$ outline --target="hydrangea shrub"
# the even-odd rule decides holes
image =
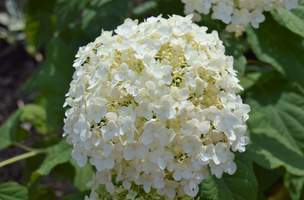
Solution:
[[[220,179],[224,173],[233,174],[237,169],[234,159],[234,151],[244,152],[249,140],[245,135],[247,127],[245,123],[249,116],[250,107],[242,102],[241,97],[236,95],[242,88],[238,83],[233,65],[233,57],[225,55],[225,49],[216,31],[207,34],[207,28],[192,23],[192,14],[185,17],[174,15],[167,20],[160,16],[148,18],[142,23],[128,19],[113,32],[103,31],[94,41],[79,49],[74,64],[75,70],[69,91],[66,96],[65,106],[69,106],[66,114],[64,129],[67,142],[75,147],[71,154],[81,168],[88,162],[96,168],[96,173],[88,184],[92,189],[91,196],[86,199],[99,199],[98,188],[103,185],[113,198],[142,199],[151,199],[157,196],[173,199],[190,199],[197,195],[200,183],[209,176],[208,168],[213,175]],[[120,184],[114,186],[113,179]]]
[[[194,13],[194,21],[200,21],[201,19],[200,14],[208,14],[212,8],[212,18],[215,19],[220,20],[226,24],[226,30],[230,32],[235,32],[240,35],[244,32],[247,25],[250,24],[255,28],[259,28],[259,24],[265,20],[265,16],[263,14],[264,11],[269,11],[275,7],[279,13],[281,8],[285,8],[288,10],[298,7],[298,0],[182,0],[183,3],[185,3],[184,12],[186,14]]]

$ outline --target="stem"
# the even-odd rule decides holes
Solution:
[[[32,151],[36,151],[37,150],[30,147],[28,147],[17,142],[15,142],[12,144],[26,151],[30,151],[28,152]]]
[[[39,150],[34,150],[20,155],[16,156],[4,161],[0,162],[0,168],[2,167],[18,161],[21,160],[31,157],[41,154],[45,154],[48,153],[48,149],[39,149],[41,150],[37,149]]]

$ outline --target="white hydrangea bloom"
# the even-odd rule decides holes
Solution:
[[[259,24],[265,20],[265,16],[263,14],[264,11],[269,11],[273,8],[276,8],[279,13],[281,8],[285,8],[288,10],[290,10],[298,7],[298,0],[180,0],[185,4],[184,9],[184,14],[189,14],[193,13],[194,15],[193,21],[200,21],[201,19],[200,14],[209,14],[212,8],[212,18],[220,20],[226,24],[227,24],[226,29],[229,32],[234,32],[239,35],[240,35],[245,31],[245,27],[250,23],[255,28],[259,28]],[[74,62],[78,63],[80,58]],[[77,54],[81,55],[82,51]]]
[[[137,20],[126,19],[124,24],[117,28],[114,35],[110,32],[105,31],[93,42],[79,49],[74,65],[76,70],[64,105],[71,106],[66,112],[64,134],[69,144],[75,145],[72,155],[80,167],[84,166],[89,158],[89,163],[95,167],[97,171],[88,185],[92,187],[92,194],[85,199],[97,199],[98,188],[105,188],[113,199],[150,199],[157,196],[166,199],[190,199],[197,195],[200,183],[209,176],[208,167],[212,174],[219,178],[225,173],[233,174],[236,170],[233,151],[244,152],[249,140],[245,135],[247,127],[245,123],[248,118],[249,106],[242,103],[241,97],[235,94],[242,89],[233,69],[233,58],[225,55],[225,49],[215,30],[209,35],[206,27],[200,27],[191,22],[192,14],[184,17],[174,15],[167,20],[160,16],[148,18],[145,22],[138,24]],[[224,4],[220,4],[216,15],[227,17],[233,9],[233,4],[227,0]],[[209,10],[216,1],[211,0],[203,3]],[[238,13],[239,17],[245,15],[250,11],[246,10]],[[111,182],[114,178],[122,184],[116,185]],[[247,23],[250,19],[245,19],[239,23]],[[134,192],[142,190],[144,194]]]

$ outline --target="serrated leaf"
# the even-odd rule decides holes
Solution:
[[[255,162],[264,167],[268,169],[273,169],[281,166],[285,167],[287,171],[291,173],[299,176],[304,175],[304,158],[301,152],[297,147],[292,144],[283,136],[275,129],[271,126],[266,117],[263,113],[257,111],[253,108],[250,114],[250,118],[247,123],[249,132],[250,142],[248,149],[251,153],[251,157]]]
[[[201,182],[199,195],[202,199],[219,200],[225,199],[234,200],[256,200],[258,188],[258,185],[254,174],[252,165],[252,161],[249,154],[246,152],[244,153],[236,153],[235,162],[237,166],[237,171],[233,175],[223,174],[222,178],[218,179],[214,176],[209,177],[209,179],[205,179],[202,183]]]
[[[46,175],[48,175],[53,168],[58,165],[69,161],[71,157],[71,152],[73,148],[72,146],[66,143],[65,139],[62,139],[59,143],[51,147],[50,148],[48,153],[42,163],[36,171],[32,174],[31,178],[31,182],[33,182],[38,178],[41,176]]]
[[[108,31],[116,29],[118,25],[122,24],[128,12],[130,12],[134,0],[127,0],[123,1],[119,0],[92,0],[88,6],[83,10],[81,24],[82,29],[91,40],[93,40],[101,34],[101,30],[108,30]]]
[[[11,114],[10,116],[7,120],[0,128],[0,149],[2,149],[12,144],[15,140],[15,130],[19,122],[19,117],[22,111],[20,109]]]
[[[285,26],[290,30],[295,33],[303,37],[304,37],[304,3],[299,2],[299,3],[298,7],[289,11],[284,8],[281,8],[279,14],[278,12],[273,10],[271,13],[274,18],[281,24]]]
[[[251,46],[253,51],[260,61],[269,63],[278,71],[289,80],[297,82],[304,86],[304,81],[303,77],[304,71],[304,58],[303,54],[304,50],[304,38],[294,33],[282,26],[275,22],[271,15],[266,13],[266,18],[265,22],[261,23],[259,29],[255,29],[250,26],[247,27],[248,41]],[[289,38],[287,43],[286,38]]]
[[[74,186],[80,191],[84,191],[89,189],[88,188],[86,185],[91,179],[92,181],[92,176],[94,173],[92,166],[88,163],[83,167],[81,169],[78,165],[76,160],[72,159],[71,158],[70,162],[73,167],[74,165],[75,173],[75,174],[73,182]]]
[[[0,200],[27,200],[28,198],[28,189],[27,191],[26,187],[22,186],[15,182],[7,182],[9,183],[4,183],[0,185]]]

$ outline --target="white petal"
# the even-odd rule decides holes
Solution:
[[[115,163],[113,159],[114,158],[109,157],[105,159],[104,162],[104,166],[108,169],[112,169],[114,167]]]
[[[184,171],[182,173],[182,174],[185,179],[190,179],[192,175],[191,170],[188,168],[184,169]]]
[[[122,71],[118,71],[114,76],[114,79],[118,81],[121,81],[125,79],[125,75]]]
[[[155,90],[156,88],[156,86],[154,82],[152,81],[147,81],[145,84],[147,88],[149,88],[151,90]]]
[[[172,188],[168,188],[167,191],[167,193],[166,193],[169,198],[173,199],[174,198],[176,193],[175,191],[176,190]]]
[[[128,180],[124,180],[123,183],[123,187],[128,190],[131,188],[131,184]]]
[[[189,89],[187,88],[182,88],[179,92],[181,99],[185,100],[186,99],[187,99],[190,93]]]
[[[147,145],[151,143],[152,143],[153,139],[153,135],[149,132],[145,131],[142,136],[142,140],[143,144]]]
[[[112,182],[110,182],[106,184],[106,190],[111,194],[115,193],[114,192],[114,186]]]
[[[131,160],[134,156],[134,152],[133,151],[130,147],[126,146],[125,148],[124,146],[124,157],[127,161]]]
[[[144,185],[144,189],[146,193],[149,193],[151,189],[150,183],[149,182],[145,182]]]
[[[135,154],[138,158],[142,159],[146,158],[147,154],[147,151],[145,147],[143,146],[141,146],[137,148],[135,152]]]
[[[83,167],[87,162],[87,156],[80,156],[77,160],[77,165],[78,163],[79,167]]]
[[[164,170],[165,169],[167,165],[166,161],[162,158],[159,158],[158,160],[158,164],[160,168]]]

